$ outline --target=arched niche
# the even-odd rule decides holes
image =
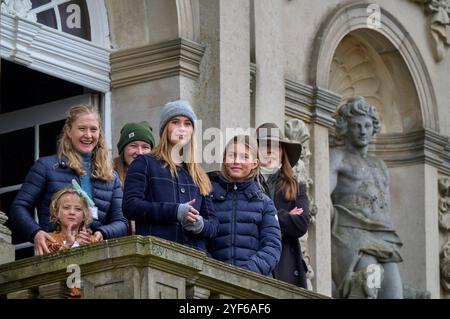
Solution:
[[[405,63],[396,48],[382,35],[369,29],[358,29],[347,34],[341,41],[335,51],[331,64],[328,87],[332,91],[341,95],[343,101],[356,95],[364,96],[370,104],[375,106],[379,112],[383,123],[381,133],[405,133],[420,130],[423,126],[422,115],[420,111],[420,103],[413,80]]]
[[[436,194],[437,168],[439,164],[439,150],[447,143],[439,134],[439,128],[437,104],[433,86],[425,63],[411,35],[396,18],[382,7],[377,7],[380,11],[380,26],[372,27],[368,21],[370,13],[368,9],[370,4],[366,2],[353,2],[341,5],[326,18],[317,35],[311,57],[309,77],[312,84],[339,93],[345,98],[355,95],[362,95],[378,108],[382,117],[382,132],[376,136],[370,148],[370,152],[387,163],[390,177],[391,214],[394,225],[404,245],[401,251],[403,262],[399,265],[403,283],[420,290],[429,290],[434,299],[439,293],[439,283],[435,275],[439,271],[436,267],[439,258],[435,244],[439,241],[435,200]]]
[[[317,35],[312,52],[309,75],[312,84],[323,88],[330,89],[330,75],[336,50],[346,36],[350,35],[363,44],[370,44],[369,48],[374,49],[380,56],[384,45],[388,51],[396,51],[396,60],[400,57],[405,67],[409,72],[418,99],[423,128],[439,131],[437,104],[434,91],[426,65],[414,41],[407,31],[393,15],[380,7],[380,27],[371,29],[368,24],[368,2],[357,2],[356,3],[346,4],[337,9],[328,17],[324,21]],[[383,61],[385,65],[389,65],[388,61]]]

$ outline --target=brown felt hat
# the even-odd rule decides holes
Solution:
[[[261,140],[265,140],[277,142],[283,145],[285,150],[287,154],[288,160],[292,167],[294,167],[298,161],[300,157],[302,149],[302,146],[300,142],[292,141],[286,138],[278,126],[274,123],[264,123],[257,128],[257,134],[258,144]]]

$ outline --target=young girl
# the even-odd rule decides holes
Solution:
[[[155,144],[152,128],[148,122],[143,121],[138,123],[127,123],[122,127],[119,141],[117,145],[119,156],[113,159],[114,164],[114,168],[118,175],[123,189],[125,180],[128,168],[137,156],[150,153]],[[129,226],[128,235],[135,235],[135,223],[133,220],[129,220]]]
[[[61,189],[71,185],[72,179],[77,180],[85,192],[92,198],[95,205],[92,210],[93,216],[93,221],[88,230],[80,232],[87,240],[91,233],[99,240],[125,236],[127,232],[127,222],[122,213],[122,192],[117,174],[113,171],[101,126],[101,119],[96,107],[92,105],[77,105],[70,108],[61,136],[58,142],[58,154],[40,158],[33,166],[27,176],[11,207],[10,214],[10,221],[14,231],[24,240],[33,242],[38,255],[49,253],[45,240],[55,241],[48,233],[55,230],[50,221],[50,206],[51,200],[55,193]],[[36,207],[39,223],[34,220],[34,211]]]
[[[247,135],[237,135],[227,144],[224,154],[220,173],[218,172],[210,173],[213,188],[212,197],[216,212],[219,219],[219,229],[216,237],[212,244],[212,255],[215,259],[265,275],[270,275],[279,260],[281,248],[280,229],[276,216],[276,210],[272,201],[260,188],[255,179],[258,175],[259,165],[256,141]]]
[[[307,268],[302,256],[299,238],[304,235],[307,231],[310,219],[305,185],[298,184],[292,169],[299,159],[302,148],[301,144],[287,140],[283,135],[280,129],[273,123],[263,123],[257,130],[260,154],[261,154],[261,173],[260,180],[267,193],[274,201],[282,233],[282,250],[280,260],[274,271],[274,278],[287,282],[300,287],[307,288],[306,276]]]
[[[86,229],[92,221],[91,212],[89,207],[93,206],[93,202],[87,195],[78,185],[73,179],[74,188],[64,188],[56,193],[50,205],[51,217],[51,221],[55,227],[56,231],[49,233],[54,241],[47,240],[46,244],[49,251],[52,252],[74,248],[84,244],[97,242],[98,240],[95,236],[91,235],[87,242],[81,235],[81,231],[86,231]]]
[[[206,252],[206,241],[215,237],[217,231],[218,223],[210,198],[211,185],[207,175],[195,160],[195,142],[194,133],[196,117],[189,103],[185,101],[180,100],[167,103],[163,108],[160,120],[160,142],[150,155],[139,156],[133,162],[128,170],[125,182],[123,209],[126,217],[136,221],[136,234],[156,236],[190,246]]]

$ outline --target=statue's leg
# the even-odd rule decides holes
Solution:
[[[379,292],[381,288],[382,272],[377,275],[374,272],[381,267],[376,258],[370,255],[363,254],[354,269],[355,273],[360,272],[362,276],[360,277],[362,281],[360,283],[361,287],[364,292],[365,298],[375,299],[379,297]]]
[[[359,270],[365,269],[370,265],[376,264],[377,265],[379,264],[376,259],[376,258],[370,255],[364,254],[363,254],[360,259],[358,263],[356,265],[354,270],[355,272]]]
[[[397,263],[385,263],[381,265],[383,265],[384,271],[384,280],[382,281],[380,298],[385,299],[403,299],[403,290],[402,283]]]

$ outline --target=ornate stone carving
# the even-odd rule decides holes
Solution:
[[[342,95],[342,100],[344,101],[354,96],[364,96],[373,105],[377,106],[381,105],[380,88],[381,80],[377,75],[375,68],[376,64],[374,60],[369,52],[368,48],[352,37],[348,36],[341,43],[337,49],[334,57],[332,63],[330,75],[330,87],[335,92]]]
[[[0,213],[0,239],[2,239],[9,243],[11,243],[11,231],[5,226],[4,225],[8,219],[8,218],[1,210]]]
[[[32,8],[32,4],[30,0],[2,0],[1,3],[1,12],[14,16],[20,17],[29,20],[33,22],[37,22],[37,18],[35,13],[29,12]]]
[[[434,42],[433,52],[435,57],[435,60],[439,62],[445,57],[446,51],[450,45],[450,1],[448,0],[410,0],[425,5],[425,12],[430,15],[429,24],[430,22],[430,32]]]
[[[438,179],[439,202],[438,207],[438,214],[439,226],[442,230],[446,231],[450,231],[450,178],[446,177],[442,177]]]
[[[317,207],[314,202],[311,192],[311,188],[313,181],[309,174],[309,163],[311,155],[312,155],[309,149],[309,142],[310,134],[306,125],[302,120],[296,119],[291,119],[285,122],[285,135],[288,139],[297,141],[302,144],[302,153],[300,159],[297,164],[293,169],[299,183],[306,185],[308,194],[308,202],[311,219],[311,223],[315,223],[315,217],[317,213]],[[303,257],[308,269],[306,275],[308,289],[313,290],[312,283],[315,276],[311,263],[311,258],[309,254],[307,241],[308,237],[308,233],[307,233],[299,239],[301,244],[302,252]]]
[[[440,254],[440,273],[441,285],[445,292],[450,293],[450,239],[443,247]]]

